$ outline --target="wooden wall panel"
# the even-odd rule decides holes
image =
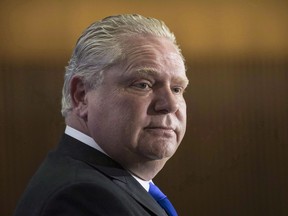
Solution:
[[[177,153],[160,173],[155,180],[169,196],[179,211],[180,215],[192,215],[203,216],[210,215],[281,216],[287,215],[288,185],[287,167],[288,163],[288,99],[288,78],[286,57],[260,59],[262,58],[247,57],[235,59],[204,59],[187,61],[189,70],[190,85],[185,95],[188,106],[188,126],[186,136]],[[64,62],[47,64],[23,65],[2,64],[0,68],[1,100],[1,135],[1,181],[1,215],[11,215],[14,208],[29,179],[36,169],[48,151],[56,145],[64,127],[64,122],[60,114],[60,104],[64,67]]]
[[[42,67],[25,65],[14,65],[10,63],[0,67],[1,81],[0,79],[1,91],[1,130],[0,134],[1,140],[1,178],[0,182],[1,196],[1,211],[0,215],[11,215],[12,211],[15,207],[17,201],[28,181],[39,165],[43,158],[50,149],[55,146],[64,126],[63,120],[60,116],[60,110],[61,87],[63,79],[63,71],[56,67],[43,64]]]

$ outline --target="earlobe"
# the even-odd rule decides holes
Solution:
[[[87,119],[87,112],[88,108],[87,97],[87,93],[85,85],[82,78],[76,76],[72,78],[70,85],[70,93],[73,107],[73,111],[81,118],[83,119]]]

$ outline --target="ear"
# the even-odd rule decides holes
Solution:
[[[73,106],[73,112],[74,112],[81,118],[85,120],[87,119],[88,110],[87,95],[87,90],[85,87],[85,83],[84,83],[82,78],[77,76],[74,76],[71,81],[70,84],[70,91],[71,99]]]

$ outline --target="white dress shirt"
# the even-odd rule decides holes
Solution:
[[[95,141],[93,138],[71,127],[67,125],[65,130],[65,134],[66,134],[72,137],[89,146],[109,156]],[[150,181],[146,181],[141,179],[130,173],[143,187],[148,193],[149,187],[149,183],[151,180]]]

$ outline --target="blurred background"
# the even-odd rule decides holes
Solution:
[[[75,43],[81,32],[94,21],[110,15],[122,13],[138,13],[163,20],[175,34],[186,59],[190,84],[185,96],[188,104],[188,126],[186,136],[176,155],[170,160],[154,181],[167,193],[180,215],[211,216],[283,216],[288,214],[288,69],[288,2],[284,0],[201,0],[180,1],[86,0],[15,1],[1,0],[0,5],[0,117],[0,215],[11,215],[27,183],[49,150],[56,146],[65,126],[64,121],[60,114],[61,91],[64,71]]]

